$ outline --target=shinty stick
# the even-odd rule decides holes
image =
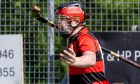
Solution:
[[[40,9],[36,4],[34,7],[33,5],[32,12],[33,14],[38,21],[42,21],[41,22],[46,24],[57,29],[61,29],[61,28],[50,21],[41,16],[40,13],[41,10]],[[107,53],[112,54],[110,55],[120,59],[121,60],[135,67],[140,69],[140,64],[137,63],[132,61],[132,60],[127,59],[112,51],[102,47],[102,50],[106,52]]]
[[[52,22],[48,20],[41,16],[40,11],[41,13],[40,7],[36,5],[35,4],[32,8],[32,13],[37,20],[42,22],[43,23],[47,24],[48,25],[57,29],[62,29],[57,25],[56,25]]]
[[[140,69],[140,64],[137,63],[131,60],[127,59],[116,53],[112,51],[102,47],[102,50],[110,54],[112,54],[110,55],[120,59],[121,60],[133,66],[135,66],[135,67]]]

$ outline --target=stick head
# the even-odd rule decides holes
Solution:
[[[32,12],[32,14],[35,18],[40,16],[40,11],[41,13],[40,7],[38,5],[34,5],[31,10]]]
[[[32,8],[32,12],[35,13],[40,13],[41,11],[39,6],[38,5],[34,5]]]

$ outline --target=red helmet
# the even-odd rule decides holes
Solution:
[[[80,22],[84,22],[85,17],[85,13],[82,7],[82,4],[76,1],[72,1],[74,2],[64,3],[62,4],[57,8],[56,13],[57,14],[63,15],[67,17],[72,19],[72,21],[76,21],[74,20],[78,19],[80,20]]]

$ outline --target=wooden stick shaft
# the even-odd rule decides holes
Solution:
[[[132,61],[132,60],[127,59],[112,51],[105,48],[102,48],[102,50],[110,54],[115,57],[116,57],[125,62],[131,65],[140,69],[140,64],[137,63]]]

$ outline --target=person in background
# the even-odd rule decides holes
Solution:
[[[69,43],[66,49],[61,53],[60,54],[60,59],[66,63],[67,65],[68,63],[69,71],[69,83],[72,84],[110,84],[105,76],[105,70],[104,61],[100,45],[96,37],[90,32],[88,28],[85,24],[84,22],[86,18],[85,16],[85,12],[81,3],[76,1],[71,1],[73,2],[68,2],[60,4],[57,8],[55,12],[56,18],[55,24],[57,24],[57,26],[61,27],[63,32],[62,32],[69,42]]]

